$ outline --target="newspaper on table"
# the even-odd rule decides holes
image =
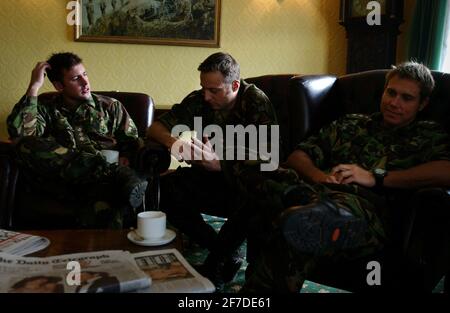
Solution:
[[[165,250],[155,250],[132,254],[133,258],[140,269],[148,275],[152,279],[152,283],[150,287],[146,289],[137,291],[148,293],[210,293],[215,291],[215,287],[209,280],[198,273],[185,259],[177,249],[167,249]]]
[[[55,292],[78,293],[123,292],[129,292],[147,288],[151,285],[151,280],[144,272],[139,269],[130,253],[126,251],[111,250],[85,253],[70,254],[41,258],[16,256],[0,252],[0,293],[9,292],[23,292],[32,293]]]
[[[0,252],[8,253],[10,254],[22,256],[41,250],[47,247],[51,243],[47,238],[23,233],[0,229]]]

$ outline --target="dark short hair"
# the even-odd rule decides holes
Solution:
[[[419,83],[420,89],[420,100],[421,102],[430,96],[435,86],[435,82],[432,75],[430,70],[424,65],[420,63],[413,61],[409,61],[400,64],[396,66],[392,66],[392,69],[387,73],[385,87],[389,83],[390,79],[396,76],[403,79],[408,79],[413,80]]]
[[[229,84],[235,80],[240,80],[240,67],[237,61],[228,53],[219,52],[211,55],[207,58],[199,65],[198,70],[203,73],[213,72],[216,71],[220,71],[224,77],[226,83]]]
[[[57,81],[62,82],[63,80],[63,70],[70,70],[72,67],[82,63],[82,59],[74,53],[68,52],[62,53],[56,53],[52,55],[47,61],[52,68],[47,70],[47,75],[51,82]]]
[[[34,276],[23,279],[15,283],[11,288],[14,289],[18,289],[23,287],[26,286],[27,283],[33,281],[40,279],[45,279],[47,283],[58,283],[62,281],[61,277],[54,276],[50,276],[38,275],[39,276]]]

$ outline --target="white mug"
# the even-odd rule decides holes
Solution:
[[[166,231],[166,213],[159,211],[146,211],[138,214],[137,217],[137,234],[146,240],[150,239],[157,239],[161,238],[165,235]]]
[[[118,164],[119,158],[119,151],[113,150],[109,150],[103,149],[105,150],[101,150],[101,154],[105,157],[107,162],[111,164]]]

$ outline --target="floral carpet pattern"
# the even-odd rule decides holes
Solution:
[[[185,250],[184,255],[189,263],[194,266],[201,265],[206,257],[207,253],[207,250],[201,248],[195,244],[193,244],[184,236],[184,244]],[[309,281],[305,281],[301,293],[348,293],[348,291],[343,290],[319,284]],[[245,270],[248,264],[244,261],[234,280],[224,286],[224,288],[219,292],[228,293],[237,293],[241,288],[245,279]],[[203,215],[204,219],[218,231],[223,224],[225,219],[223,218],[207,215]],[[442,279],[433,291],[435,293],[442,293],[444,289],[444,280]],[[245,255],[246,243],[241,246],[241,255]]]

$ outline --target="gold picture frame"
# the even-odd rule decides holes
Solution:
[[[78,0],[80,10],[79,25],[75,25],[75,41],[92,42],[125,43],[163,45],[210,47],[220,47],[220,26],[221,0]]]

